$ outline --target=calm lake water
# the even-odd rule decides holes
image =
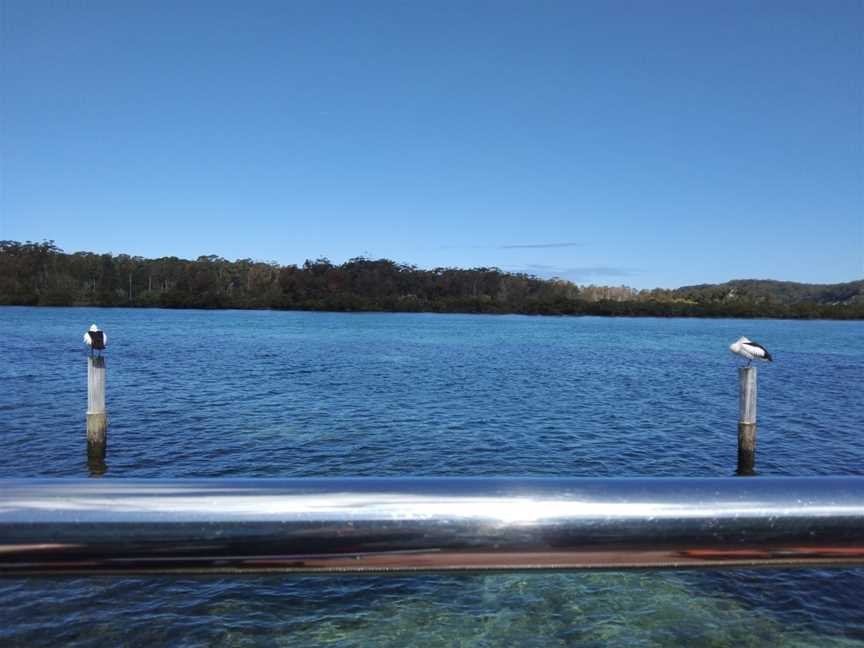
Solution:
[[[0,439],[2,476],[86,477],[85,446],[86,364],[80,336],[93,321],[108,332],[109,477],[159,477],[412,475],[705,476],[733,475],[736,461],[737,363],[726,347],[742,334],[762,342],[776,358],[772,365],[760,365],[758,472],[771,475],[864,474],[864,323],[736,320],[570,318],[460,315],[0,308]],[[0,645],[31,645],[340,646],[864,646],[864,570],[656,572],[375,577],[143,578],[20,579],[0,581]]]

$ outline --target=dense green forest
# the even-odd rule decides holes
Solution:
[[[671,289],[638,290],[623,286],[579,286],[567,281],[504,272],[496,268],[446,268],[422,269],[384,259],[355,258],[337,266],[326,259],[307,260],[301,267],[243,259],[230,261],[217,256],[203,256],[191,261],[174,257],[151,259],[125,255],[62,252],[52,241],[28,242],[0,241],[0,305],[103,306],[186,308],[290,309],[342,311],[404,311],[594,315],[812,318],[864,319],[864,280],[830,286],[759,280],[739,280],[717,285],[702,285]]]

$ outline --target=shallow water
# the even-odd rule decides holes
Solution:
[[[108,332],[109,477],[420,475],[730,476],[736,467],[737,361],[725,348],[742,333],[768,346],[777,362],[759,367],[759,470],[760,474],[864,474],[864,323],[737,320],[567,318],[460,315],[0,308],[0,350],[7,361],[0,369],[0,474],[7,476],[86,476],[84,445],[86,370],[80,335],[94,320]],[[9,644],[142,645],[528,645],[864,645],[864,617],[857,594],[864,586],[864,570],[740,571],[728,572],[653,572],[394,577],[0,580],[0,643]]]

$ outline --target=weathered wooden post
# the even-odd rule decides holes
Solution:
[[[738,435],[738,465],[736,474],[744,476],[754,475],[756,438],[757,426],[756,420],[757,404],[757,370],[755,366],[739,367],[739,412]]]
[[[87,433],[88,447],[102,447],[104,452],[107,435],[107,418],[105,398],[105,357],[100,355],[90,355],[88,359],[88,395],[87,418]]]

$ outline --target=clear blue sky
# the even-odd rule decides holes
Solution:
[[[591,283],[668,286],[751,277],[820,282],[846,281],[864,277],[864,1],[509,2],[193,1],[54,2],[2,0],[0,239],[54,239],[61,248],[153,256],[214,254],[294,263],[324,255],[337,263],[359,254],[427,266],[492,266]]]

